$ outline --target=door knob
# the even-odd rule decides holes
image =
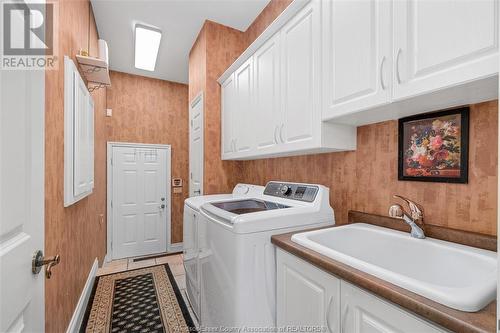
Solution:
[[[32,263],[32,273],[34,274],[38,274],[41,270],[42,266],[47,265],[45,273],[46,278],[50,280],[52,273],[52,271],[51,271],[53,267],[60,263],[60,257],[58,254],[52,257],[49,257],[45,258],[43,252],[44,251],[38,250],[33,254]]]

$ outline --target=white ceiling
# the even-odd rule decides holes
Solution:
[[[112,70],[178,82],[188,83],[188,60],[189,52],[205,20],[211,20],[244,32],[270,0],[91,0],[96,20],[99,37],[107,41],[109,49],[109,63]],[[154,73],[134,68],[134,48],[133,29],[136,23],[141,23],[159,28],[163,32],[157,60]]]

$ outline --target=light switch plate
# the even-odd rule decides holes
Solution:
[[[112,115],[112,109],[108,109],[110,108],[106,109],[106,115],[107,117],[111,117]]]

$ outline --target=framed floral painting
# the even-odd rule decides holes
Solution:
[[[418,115],[399,119],[398,180],[404,180],[454,183],[468,183],[468,151],[469,129],[469,107],[463,107],[455,109]]]

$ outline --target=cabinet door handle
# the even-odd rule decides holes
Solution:
[[[283,133],[284,123],[282,123],[280,127],[279,135],[282,142],[283,143],[285,143],[285,140],[283,138]]]
[[[333,301],[333,296],[331,296],[329,301],[325,315],[326,319],[326,323],[328,330],[330,333],[334,333],[331,326],[330,321],[329,315],[331,310],[331,306]]]
[[[384,81],[384,65],[386,58],[384,55],[381,61],[380,68],[380,74],[379,72],[380,78],[380,82],[382,89],[383,90],[387,89]]]
[[[274,129],[274,140],[277,145],[279,143],[278,140],[277,136],[278,126],[276,125]]]
[[[346,322],[347,318],[347,315],[349,311],[349,308],[346,304],[346,307],[344,309],[341,322],[341,333],[344,333],[345,331]]]
[[[398,82],[398,84],[401,84],[400,69],[399,62],[400,56],[402,52],[402,50],[403,49],[399,48],[396,55],[396,78]]]

